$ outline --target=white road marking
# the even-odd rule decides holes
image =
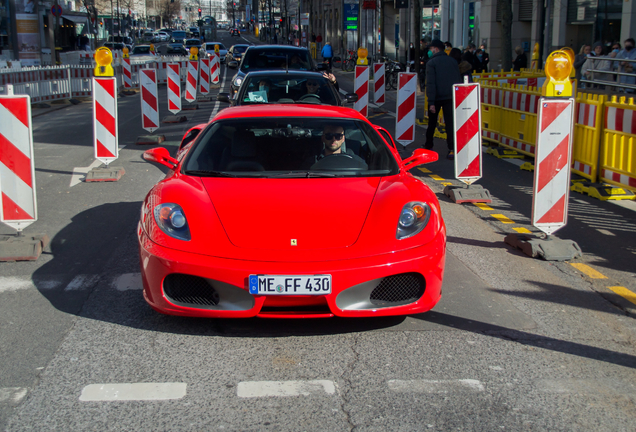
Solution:
[[[119,276],[114,280],[113,285],[116,290],[120,291],[137,290],[141,290],[143,287],[142,282],[141,273],[127,273]]]
[[[71,281],[64,289],[64,291],[75,291],[83,289],[89,288],[99,279],[99,275],[77,275]]]
[[[605,235],[611,236],[615,236],[615,234],[610,231],[606,229],[604,229],[598,228],[597,231]]]
[[[335,393],[336,389],[335,382],[328,380],[312,380],[310,381],[255,381],[239,382],[237,389],[237,396],[243,398],[268,397],[280,397],[317,395],[325,393],[330,395]]]
[[[186,395],[187,383],[122,383],[120,384],[92,384],[84,387],[79,398],[80,401],[88,402],[93,401],[136,401],[181,399]]]
[[[223,92],[222,91],[225,87],[225,82],[227,74],[227,65],[223,70],[222,76],[220,82],[219,92]],[[220,106],[220,102],[217,100],[215,103],[208,121],[211,121],[213,117],[217,114]]]
[[[15,405],[20,403],[24,398],[27,394],[28,388],[14,387],[12,388],[0,388],[0,403],[9,403]]]
[[[480,381],[472,379],[442,380],[428,380],[417,379],[413,380],[388,380],[388,386],[390,390],[398,392],[421,393],[448,393],[454,391],[465,391],[482,392],[485,390],[484,386]]]
[[[70,181],[70,187],[74,186],[81,183],[85,179],[87,172],[99,166],[103,163],[99,160],[95,160],[92,164],[87,167],[75,167],[73,170],[73,174]]]
[[[503,160],[514,165],[519,166],[523,165],[526,161],[522,159],[508,158],[502,158],[502,160]]]
[[[26,275],[22,276],[12,276],[0,277],[0,292],[9,292],[26,289],[35,289],[46,290],[55,288],[62,283],[58,280],[53,279],[41,280],[37,280],[34,282],[31,277]]]

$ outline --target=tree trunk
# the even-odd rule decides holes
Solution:
[[[511,31],[512,29],[512,0],[498,0],[500,9],[502,14],[501,17],[501,30],[502,52],[501,56],[502,62],[502,68],[504,71],[512,69],[512,52],[513,52]]]

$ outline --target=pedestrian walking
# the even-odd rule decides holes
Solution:
[[[323,57],[323,61],[326,61],[328,66],[328,70],[330,73],[332,69],[332,65],[333,51],[330,42],[326,42],[324,46],[321,51],[321,56]]]
[[[485,43],[480,46],[480,50],[478,50],[477,55],[481,63],[483,72],[488,72],[489,55],[486,50],[487,47]]]
[[[461,77],[457,61],[444,52],[445,46],[440,40],[436,39],[431,42],[430,49],[433,55],[428,61],[426,67],[426,93],[428,101],[428,112],[429,120],[426,135],[425,149],[432,149],[434,145],[434,135],[437,125],[437,121],[440,109],[443,110],[445,123],[447,134],[447,140],[448,152],[447,159],[454,160],[453,121],[453,110],[452,95],[453,85],[461,82]]]
[[[515,54],[516,52],[517,56],[513,62],[513,70],[516,71],[527,68],[527,57],[522,47],[518,45],[515,49]]]

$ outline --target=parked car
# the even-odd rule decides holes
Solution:
[[[146,151],[143,158],[168,168],[168,174],[152,188],[144,200],[137,230],[144,298],[158,313],[213,318],[291,318],[366,317],[419,314],[430,310],[440,301],[445,262],[446,230],[437,196],[426,184],[408,172],[414,167],[437,160],[437,153],[420,148],[403,161],[390,134],[350,108],[325,106],[280,105],[231,107],[218,113],[211,122],[189,130],[175,158],[162,146]]]

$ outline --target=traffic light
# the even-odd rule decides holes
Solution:
[[[201,17],[202,15],[202,10],[200,7],[198,10],[198,16]]]

